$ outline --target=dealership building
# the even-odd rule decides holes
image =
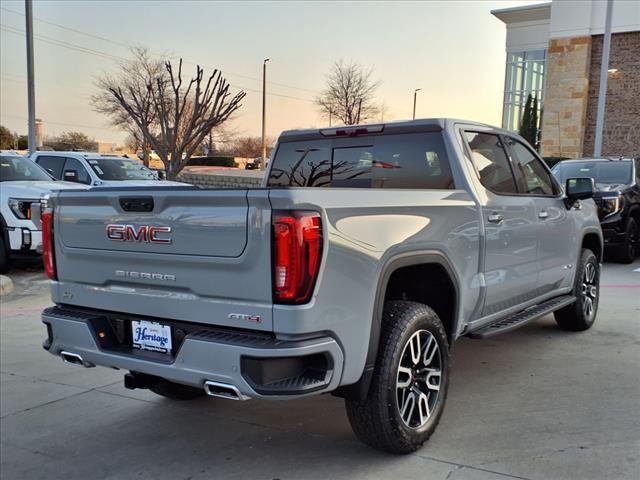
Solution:
[[[507,53],[502,122],[504,128],[518,130],[529,93],[538,100],[540,124],[540,151],[543,156],[578,158],[593,156],[599,86],[607,1],[601,0],[554,0],[549,3],[493,10],[492,14],[507,25],[506,48]],[[609,62],[602,154],[606,156],[640,156],[640,0],[612,0],[612,33]]]

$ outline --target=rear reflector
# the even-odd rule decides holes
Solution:
[[[322,250],[322,238],[321,219],[318,213],[287,211],[285,212],[274,212],[273,217],[273,289],[274,301],[278,303],[299,304],[308,302],[313,291],[318,273]]]
[[[57,274],[55,265],[54,248],[53,214],[52,209],[46,209],[41,215],[42,231],[43,257],[45,270],[48,277],[53,280],[57,280]]]

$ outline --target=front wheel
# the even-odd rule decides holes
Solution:
[[[638,255],[640,248],[640,231],[637,223],[634,218],[629,218],[625,234],[625,240],[618,253],[618,258],[620,262],[628,264],[633,262]]]
[[[591,328],[596,318],[599,301],[599,286],[600,268],[597,257],[591,250],[583,249],[581,255],[576,271],[573,293],[577,301],[553,313],[558,325],[562,330],[571,331],[582,331]]]
[[[9,252],[8,247],[5,243],[4,237],[0,231],[0,273],[5,273],[9,270],[11,265]]]
[[[436,313],[429,307],[420,303],[404,301],[389,301],[385,305],[378,357],[367,398],[360,401],[346,400],[346,410],[352,427],[357,437],[366,444],[378,449],[397,454],[411,453],[421,447],[433,433],[442,415],[448,388],[449,368],[449,349],[445,330]]]

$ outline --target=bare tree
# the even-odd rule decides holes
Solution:
[[[320,108],[322,115],[327,118],[331,117],[340,120],[343,124],[351,125],[365,121],[376,116],[379,110],[375,102],[375,93],[381,82],[373,79],[373,69],[366,69],[356,62],[351,61],[347,63],[340,59],[334,63],[327,77],[327,85],[325,89],[315,100],[316,105]]]
[[[261,137],[242,136],[235,139],[231,144],[229,148],[231,152],[238,157],[251,158],[262,157],[262,141]],[[271,137],[266,137],[267,150],[267,154],[269,156],[275,142],[275,138]]]
[[[229,153],[232,149],[234,143],[238,137],[238,130],[232,125],[233,115],[228,121],[214,129],[209,134],[209,138],[206,142],[209,148],[209,154],[213,154],[215,152],[220,152]]]
[[[56,136],[45,138],[45,144],[57,151],[72,151],[74,150],[89,151],[96,149],[96,141],[86,135],[82,132],[72,131],[64,132]]]
[[[383,102],[379,105],[377,114],[380,122],[383,123],[386,119],[387,121],[391,120],[391,116],[389,114],[389,110],[388,106],[385,101],[381,101]]]
[[[210,131],[221,125],[241,106],[240,102],[247,95],[243,91],[231,96],[229,84],[217,69],[206,79],[202,68],[196,66],[196,75],[187,84],[182,77],[182,58],[176,72],[170,60],[163,65],[167,73],[148,81],[143,93],[127,85],[113,86],[109,90],[141,131],[146,139],[163,162],[168,178],[173,179],[184,167]]]
[[[148,166],[150,155],[150,144],[135,121],[110,90],[120,88],[124,91],[124,96],[129,103],[135,103],[134,96],[144,102],[151,102],[146,95],[148,83],[154,83],[158,78],[165,79],[167,72],[162,61],[152,56],[148,49],[141,47],[133,47],[131,51],[132,55],[131,59],[120,62],[116,74],[106,74],[94,83],[99,92],[91,96],[91,103],[94,110],[108,116],[112,125],[128,132],[127,144],[143,151],[143,163]],[[149,113],[142,120],[151,130],[157,126],[156,112],[147,105],[141,105],[141,110]]]
[[[124,144],[130,152],[131,151],[137,153],[141,151],[145,154],[147,153],[145,150],[145,143],[144,137],[140,131],[136,128],[129,133],[125,139]],[[148,162],[148,157],[144,163],[147,164]]]

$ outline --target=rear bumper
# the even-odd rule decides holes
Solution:
[[[114,333],[109,331],[108,313],[54,307],[43,311],[42,320],[47,327],[48,337],[42,346],[52,354],[58,356],[64,351],[81,357],[85,366],[102,366],[139,372],[164,378],[177,383],[203,388],[206,381],[233,385],[243,395],[248,397],[278,399],[304,396],[331,391],[338,387],[343,366],[344,355],[337,342],[331,337],[321,336],[299,340],[281,340],[248,332],[227,331],[208,329],[188,332],[172,355],[137,350],[122,344],[113,345],[105,347],[105,341]]]

